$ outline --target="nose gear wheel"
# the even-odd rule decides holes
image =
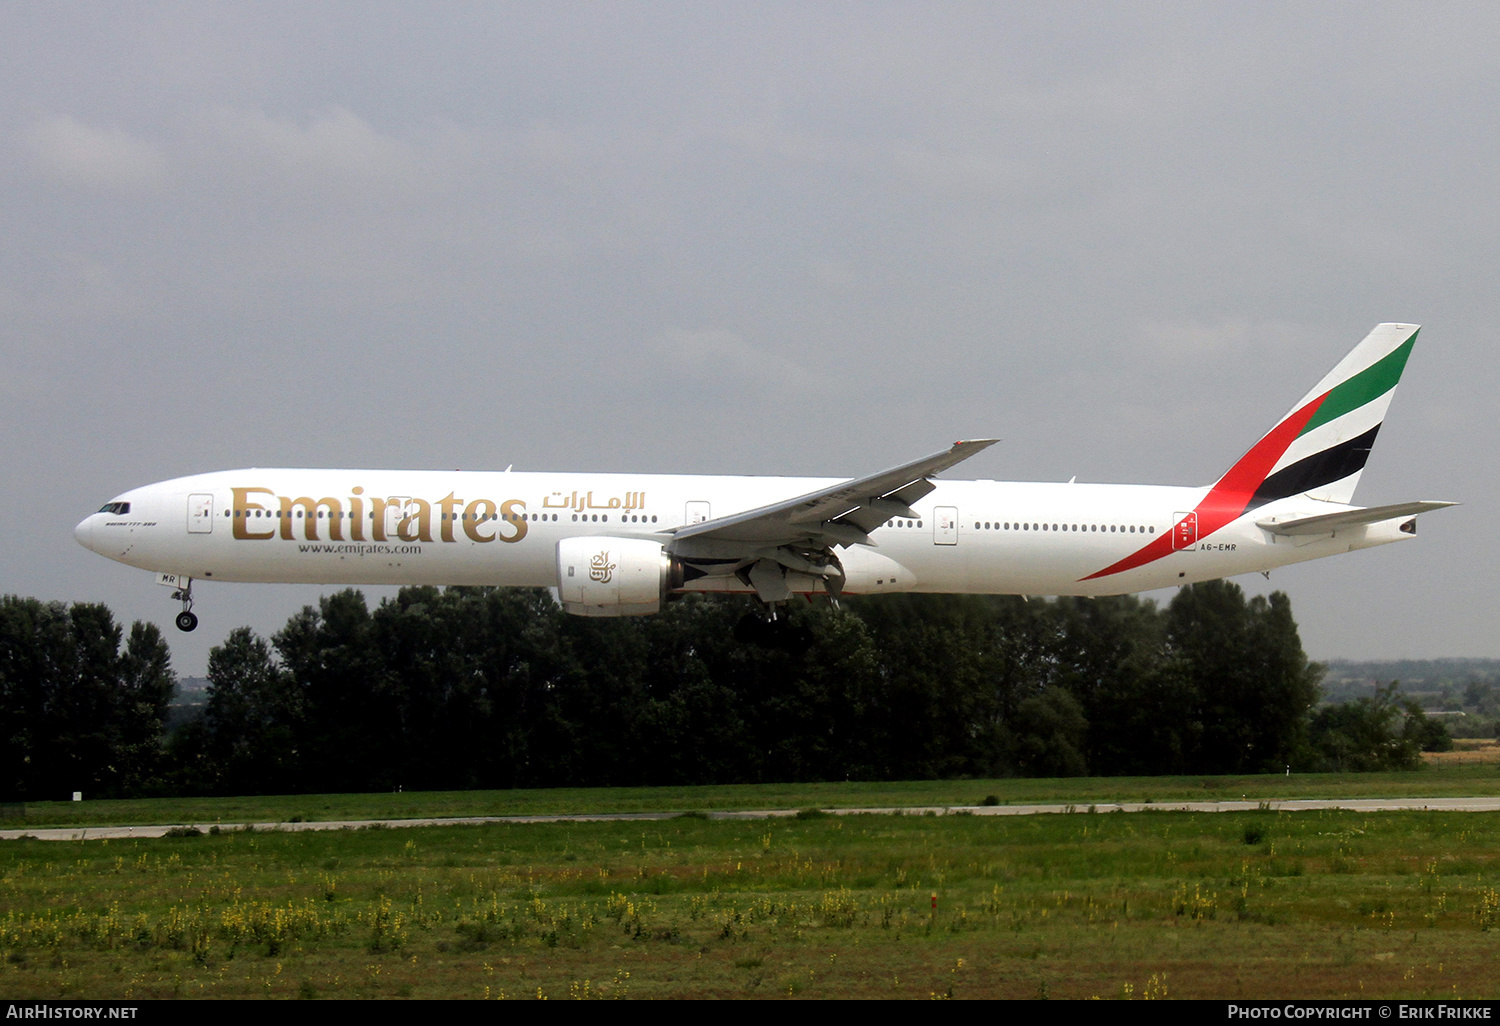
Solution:
[[[191,611],[193,606],[192,589],[192,581],[190,577],[185,587],[173,593],[172,598],[181,601],[182,609],[175,618],[175,625],[181,632],[192,632],[198,625],[198,617]]]

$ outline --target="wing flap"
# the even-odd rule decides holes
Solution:
[[[782,544],[813,542],[832,545],[871,544],[866,533],[893,516],[915,515],[910,505],[933,490],[930,478],[994,444],[998,439],[961,440],[942,452],[881,472],[751,510],[683,527],[674,532],[674,542],[691,538]]]

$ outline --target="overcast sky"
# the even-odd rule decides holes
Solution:
[[[1240,579],[1251,591],[1286,590],[1313,658],[1500,656],[1495,314],[1500,238],[1500,8],[1492,4],[953,3],[654,3],[0,4],[0,478],[12,500],[0,549],[0,592],[108,603],[123,621],[148,617],[170,634],[179,672],[202,674],[208,648],[242,622],[270,634],[320,589],[269,585],[200,584],[196,635],[177,635],[168,590],[75,544],[72,525],[118,492],[159,479],[244,465],[846,475],[868,473],[979,435],[1004,438],[954,477],[1209,484],[1380,320],[1425,325],[1356,498],[1367,505],[1437,497],[1466,505],[1423,518],[1418,540]]]

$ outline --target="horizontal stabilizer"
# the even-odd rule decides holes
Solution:
[[[1257,525],[1275,534],[1289,536],[1327,534],[1346,527],[1376,523],[1458,505],[1454,502],[1431,500],[1424,500],[1377,507],[1366,508],[1309,516],[1296,516],[1286,519],[1272,517],[1257,521]]]

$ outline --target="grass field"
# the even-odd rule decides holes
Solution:
[[[299,833],[269,831],[95,842],[9,841],[0,846],[0,998],[280,997],[555,998],[667,997],[1427,997],[1496,998],[1500,985],[1493,968],[1500,944],[1500,815],[1479,813],[1085,813],[1033,817],[814,815],[778,821],[719,821],[691,815],[663,822],[573,823]]]
[[[1500,794],[1500,750],[1482,744],[1437,758],[1422,771],[1393,773],[1272,775],[1229,777],[1140,777],[760,784],[695,787],[639,787],[315,795],[27,803],[24,817],[0,821],[6,828],[181,823],[232,824],[324,820],[633,812],[792,809],[819,807],[882,808],[922,806],[977,806],[993,795],[1002,804],[1056,803],[1086,805],[1095,803],[1188,800],[1279,800],[1307,798],[1439,797]]]
[[[1426,753],[1423,760],[1431,767],[1449,767],[1457,765],[1486,765],[1492,767],[1500,766],[1500,741],[1493,739],[1455,739],[1453,751],[1437,753]]]

